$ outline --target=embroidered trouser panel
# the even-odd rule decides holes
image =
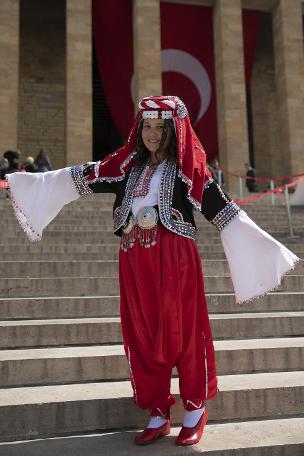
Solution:
[[[156,245],[147,249],[136,242],[134,246],[126,251],[120,250],[119,272],[120,276],[121,314],[122,330],[125,352],[128,359],[135,403],[141,408],[160,409],[164,411],[175,402],[170,391],[170,383],[173,366],[178,367],[180,394],[186,410],[194,410],[210,398],[217,394],[217,383],[213,342],[204,290],[200,256],[195,241],[173,233],[160,224],[158,228]]]

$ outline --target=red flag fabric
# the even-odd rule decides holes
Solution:
[[[193,127],[206,151],[209,163],[218,153],[218,146],[216,108],[216,98],[213,31],[213,13],[211,7],[178,4],[161,2],[161,50],[163,94],[179,96],[185,103],[188,109]],[[133,50],[132,31],[132,0],[102,0],[93,0],[93,22],[95,43],[100,74],[109,108],[113,119],[122,136],[126,139],[132,126],[134,115]],[[243,32],[245,63],[245,78],[247,87],[249,87],[259,21],[259,12],[243,10]]]
[[[92,18],[96,52],[100,76],[109,109],[115,124],[122,136],[126,139],[132,127],[135,112],[134,105],[131,94],[131,80],[133,72],[132,0],[93,0],[92,5]]]
[[[215,73],[213,47],[213,29],[212,8],[203,6],[161,3],[161,34],[163,89],[164,93],[174,93],[182,99],[187,107],[192,125],[204,147],[209,162],[218,152],[216,108]]]

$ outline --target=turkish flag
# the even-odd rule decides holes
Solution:
[[[161,52],[163,95],[177,95],[184,101],[188,109],[192,125],[204,147],[209,161],[218,155],[218,149],[214,53],[213,34],[213,13],[211,7],[178,4],[161,2]],[[126,139],[131,128],[134,116],[133,55],[132,28],[132,0],[102,0],[93,0],[93,22],[96,50],[100,73],[108,105],[115,123],[122,136]],[[247,88],[249,85],[256,44],[256,40],[260,14],[256,11],[243,10],[243,27],[245,66],[245,77]],[[161,94],[146,94],[147,96]]]

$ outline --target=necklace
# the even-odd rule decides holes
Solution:
[[[157,168],[158,162],[157,164],[151,165],[146,165],[142,173],[139,178],[137,183],[133,191],[133,197],[144,197],[149,193],[151,180],[154,173]]]

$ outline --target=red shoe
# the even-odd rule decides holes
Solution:
[[[208,420],[208,415],[206,411],[204,411],[204,412],[200,419],[196,425],[197,426],[191,427],[192,428],[182,426],[181,430],[178,436],[175,441],[176,445],[184,446],[189,445],[193,445],[199,442],[202,436],[204,429],[204,427]]]
[[[138,445],[147,445],[153,443],[162,437],[169,434],[170,432],[170,420],[168,420],[165,424],[158,428],[147,428],[138,435],[135,438],[135,443]]]

